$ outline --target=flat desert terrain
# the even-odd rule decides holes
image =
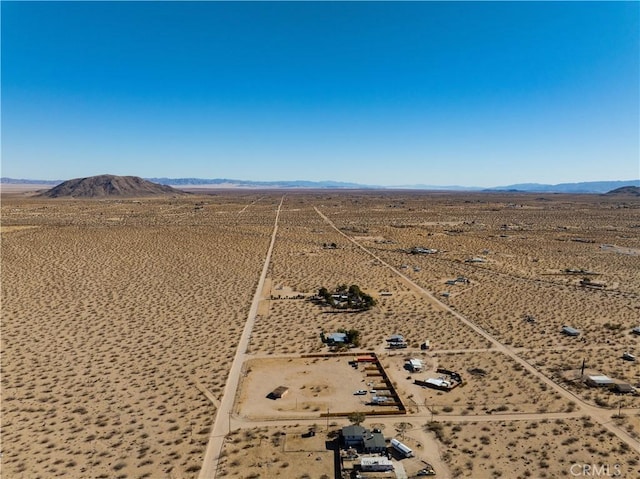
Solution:
[[[460,194],[394,191],[292,191],[200,190],[194,195],[173,198],[45,199],[3,188],[1,237],[2,325],[2,476],[43,478],[323,478],[336,477],[334,437],[350,420],[322,413],[368,411],[365,398],[352,394],[357,389],[371,390],[362,370],[348,366],[349,357],[309,358],[308,354],[331,353],[320,334],[356,329],[361,336],[356,352],[375,351],[407,408],[406,416],[366,416],[363,426],[379,428],[387,438],[402,437],[417,455],[412,460],[396,459],[413,478],[424,460],[434,466],[438,477],[505,478],[567,477],[585,465],[605,466],[622,478],[640,477],[640,396],[585,386],[579,371],[603,375],[640,388],[639,362],[622,360],[623,353],[640,354],[640,335],[630,334],[640,323],[640,199],[620,196],[495,193]],[[313,300],[322,286],[332,290],[339,284],[357,285],[378,303],[367,311],[337,310]],[[416,386],[414,380],[437,376],[440,368],[460,372],[464,384],[448,392]],[[395,334],[403,334],[408,348],[390,351],[386,339]],[[404,366],[409,358],[423,359],[424,371],[411,374]],[[280,384],[289,387],[288,396],[273,401],[265,396]],[[561,334],[563,325],[581,331],[577,338]],[[237,355],[243,334],[248,335],[248,347]],[[226,392],[230,383],[239,386],[235,397]],[[216,463],[204,463],[209,450]],[[234,406],[225,410],[225,393]],[[241,376],[229,375],[236,363]],[[223,438],[212,437],[224,425]]]

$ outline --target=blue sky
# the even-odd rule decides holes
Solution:
[[[523,182],[551,183],[640,178],[640,2],[324,2],[1,2],[2,26],[2,175],[17,178],[64,179],[107,173],[153,177],[234,178],[252,180],[329,179],[381,185],[417,184],[494,186]]]

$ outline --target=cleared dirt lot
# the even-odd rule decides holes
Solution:
[[[388,357],[382,356],[381,361],[401,393],[407,398],[406,405],[412,411],[419,412],[432,411],[436,414],[494,414],[520,412],[518,413],[572,411],[575,406],[552,391],[544,384],[540,382],[518,364],[500,352],[492,352],[454,353],[429,353],[397,354]],[[438,367],[460,373],[465,381],[462,385],[448,392],[431,389],[414,384],[415,379],[435,378],[443,376],[435,371]],[[409,357],[422,358],[426,367],[423,372],[410,373],[404,366]],[[469,370],[475,370],[482,373],[471,374]]]
[[[325,443],[327,434],[318,434],[312,437],[302,437],[308,431],[308,427],[292,426],[278,427],[260,427],[234,431],[230,434],[226,443],[218,472],[218,477],[261,478],[269,479],[274,478],[292,478],[307,477],[317,479],[328,479],[334,477],[334,451],[328,450]]]
[[[328,358],[280,358],[256,359],[245,363],[245,374],[236,409],[238,414],[248,419],[287,418],[300,418],[319,417],[321,413],[342,413],[360,411],[364,412],[396,410],[398,408],[367,405],[374,394],[370,393],[380,382],[372,377],[368,377],[363,363],[356,369],[348,364],[354,357],[348,356]],[[286,396],[275,400],[267,397],[270,392],[280,385],[286,386],[289,390]],[[354,395],[356,390],[367,390],[367,395]]]

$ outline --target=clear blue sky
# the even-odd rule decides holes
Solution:
[[[251,2],[1,2],[2,34],[2,175],[17,178],[62,179],[105,173],[151,177],[235,178],[253,180],[328,179],[387,185],[413,184],[494,186],[523,182],[551,183],[639,178],[640,174],[640,4],[636,2],[413,2],[291,3]]]

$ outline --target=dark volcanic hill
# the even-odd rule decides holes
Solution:
[[[606,193],[606,195],[611,196],[640,196],[640,187],[636,186],[626,186],[617,188]]]
[[[64,182],[49,190],[42,193],[41,196],[52,198],[62,198],[66,197],[79,198],[124,197],[163,196],[186,195],[187,193],[165,185],[158,184],[133,176],[100,175],[91,177],[72,179]]]

